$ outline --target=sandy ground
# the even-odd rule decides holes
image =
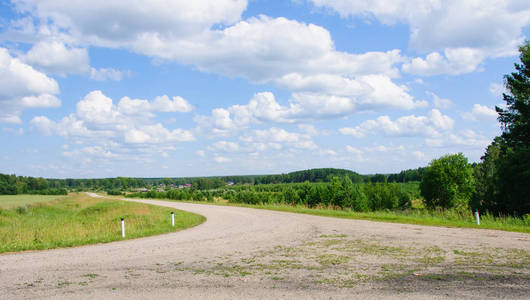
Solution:
[[[243,208],[148,200],[129,200],[176,208],[204,215],[208,220],[201,225],[180,232],[132,240],[72,248],[7,254],[0,255],[0,299],[39,298],[107,298],[236,299],[279,299],[421,298],[449,299],[460,298],[528,298],[530,294],[530,234],[497,231],[433,227],[330,218]]]

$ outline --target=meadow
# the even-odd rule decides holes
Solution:
[[[122,240],[120,218],[125,218],[126,226],[126,239],[135,238],[176,231],[195,226],[205,221],[204,216],[157,206],[109,199],[90,197],[84,194],[72,194],[68,196],[51,196],[29,195],[0,196],[0,253],[28,250],[36,250],[75,246],[98,243],[102,243]],[[170,214],[173,210],[175,214],[175,227],[171,227]]]
[[[67,196],[47,195],[29,195],[23,194],[21,195],[4,195],[0,196],[0,209],[10,209],[18,207],[25,206],[32,204],[40,203],[44,202],[48,202],[63,199]]]

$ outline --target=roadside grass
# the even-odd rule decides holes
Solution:
[[[8,209],[0,207],[0,253],[28,250],[36,250],[76,246],[88,244],[101,243],[122,240],[120,218],[125,218],[126,226],[125,230],[127,239],[135,238],[176,231],[195,226],[205,221],[204,217],[196,214],[147,204],[121,201],[102,198],[95,198],[82,194],[74,194],[67,196],[47,196],[56,198],[46,202],[31,201],[31,196],[41,200],[44,196],[32,195],[23,195],[19,206],[10,205]],[[170,214],[172,210],[175,214],[175,227],[171,227]],[[9,202],[15,202],[14,197]]]
[[[433,211],[425,209],[419,201],[413,201],[413,208],[408,210],[398,211],[392,211],[358,212],[349,210],[345,210],[326,208],[309,208],[305,206],[296,206],[284,204],[261,204],[253,205],[241,203],[234,203],[221,199],[217,199],[213,202],[163,199],[157,199],[155,200],[177,201],[189,203],[244,207],[294,213],[298,213],[329,217],[375,221],[384,222],[449,227],[485,229],[490,229],[515,232],[530,233],[530,216],[523,219],[511,217],[495,217],[489,214],[480,215],[480,225],[477,225],[474,216],[471,212],[464,213],[460,213],[450,210],[445,210]]]
[[[0,195],[0,209],[10,209],[14,208],[42,202],[48,202],[60,199],[63,199],[68,196],[56,195]]]

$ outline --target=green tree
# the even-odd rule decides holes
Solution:
[[[475,208],[486,210],[497,215],[509,214],[518,216],[522,216],[530,212],[530,153],[530,43],[526,42],[520,49],[520,64],[515,63],[515,72],[504,76],[507,93],[503,93],[503,99],[506,103],[505,107],[496,107],[503,132],[500,137],[496,137],[493,143],[489,145],[481,163],[475,168],[475,175],[477,182],[471,205]]]
[[[424,197],[424,202],[427,207],[432,209],[438,207],[447,209],[452,208],[463,210],[467,208],[469,200],[474,189],[474,183],[473,170],[466,157],[460,153],[458,154],[444,156],[438,159],[433,160],[427,168],[420,184],[421,195]]]
[[[503,94],[503,99],[506,103],[506,108],[495,107],[499,115],[498,119],[501,123],[503,128],[502,138],[507,147],[530,147],[530,43],[526,42],[520,49],[520,56],[521,64],[515,64],[516,72],[512,72],[511,74],[505,75],[505,86],[508,92]]]

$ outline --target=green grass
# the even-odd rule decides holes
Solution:
[[[47,196],[56,198],[46,202],[38,201],[44,196],[31,196],[26,195],[20,196],[19,206],[14,206],[17,200],[13,197],[4,203],[11,203],[8,209],[0,207],[0,253],[27,250],[35,250],[77,246],[81,245],[122,240],[120,218],[125,217],[127,239],[140,237],[176,231],[195,226],[205,221],[204,216],[152,205],[99,198],[94,198],[81,194],[66,196]],[[171,227],[170,214],[171,210],[175,212],[175,227]],[[32,201],[31,197],[36,199]]]
[[[55,201],[53,200],[62,199],[67,196],[49,195],[0,195],[0,209],[10,209],[15,208],[37,203]]]
[[[503,217],[497,218],[491,215],[482,215],[480,218],[481,225],[477,225],[473,215],[471,212],[463,214],[453,211],[430,211],[423,208],[414,208],[410,210],[402,211],[386,211],[364,212],[358,212],[347,210],[340,210],[317,208],[310,208],[303,206],[295,206],[283,204],[262,204],[254,205],[237,203],[219,202],[212,202],[190,201],[186,200],[181,202],[217,205],[244,207],[262,209],[286,212],[307,214],[320,216],[385,222],[450,227],[486,229],[491,229],[526,233],[530,233],[530,218],[521,219],[510,217]],[[176,201],[174,200],[164,199],[167,201]]]

